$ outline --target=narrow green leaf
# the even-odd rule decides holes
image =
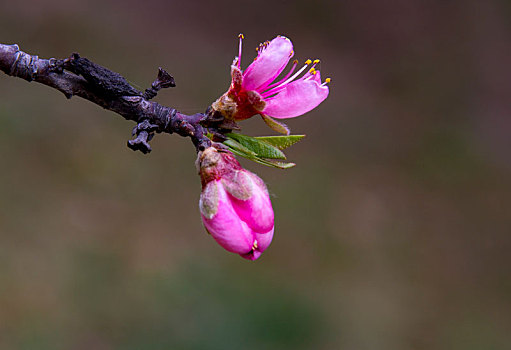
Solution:
[[[229,150],[236,155],[241,156],[248,159],[263,165],[274,167],[282,169],[287,169],[295,166],[295,163],[283,162],[276,159],[283,159],[281,158],[271,158],[262,156],[261,153],[269,153],[273,156],[279,152],[283,155],[283,153],[276,147],[264,141],[244,135],[238,134],[228,134],[228,139],[222,143],[227,146],[228,146]],[[251,147],[260,152],[259,153],[249,148]],[[269,152],[266,149],[274,149]],[[298,135],[299,139],[303,137]],[[242,142],[238,142],[236,139],[240,140]],[[248,148],[244,145],[250,146]],[[234,135],[234,137],[230,136]]]
[[[257,154],[249,149],[245,147],[241,144],[233,139],[228,139],[222,143],[227,146],[228,146],[231,151],[236,154],[242,156],[246,158],[252,159],[258,156],[257,155]]]
[[[254,162],[255,156],[251,156],[245,153],[239,151],[235,149],[229,147],[229,150],[234,154],[238,156],[240,156],[250,160],[253,160]]]
[[[261,114],[261,116],[264,122],[273,130],[280,133],[285,135],[289,135],[290,133],[290,129],[284,123],[280,122],[277,121],[270,117],[263,114]]]
[[[234,140],[228,138],[224,143],[229,149],[234,154],[248,159],[263,165],[274,167],[282,169],[287,169],[292,167],[296,165],[295,163],[290,163],[279,161],[272,159],[266,159],[258,157],[256,154]]]
[[[263,141],[272,145],[280,149],[281,150],[289,147],[293,145],[302,140],[305,136],[306,135],[289,135],[287,136],[274,136],[254,137],[257,139]]]
[[[233,140],[247,149],[254,153],[260,158],[277,159],[286,159],[285,154],[278,148],[267,142],[260,140],[256,138],[244,135],[237,133],[230,133],[226,135],[230,140]]]
[[[291,163],[273,160],[258,158],[256,158],[251,160],[261,164],[268,166],[270,166],[282,169],[287,169],[295,166],[296,165],[295,163]]]

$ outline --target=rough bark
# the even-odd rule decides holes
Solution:
[[[230,130],[223,128],[223,120],[217,115],[211,115],[207,113],[200,113],[192,115],[185,115],[170,107],[164,106],[149,100],[154,97],[160,89],[175,86],[174,78],[160,67],[157,79],[153,82],[151,87],[142,93],[129,84],[126,79],[119,74],[112,71],[74,53],[68,59],[42,59],[35,55],[31,55],[21,51],[17,45],[8,45],[0,44],[0,69],[8,75],[43,84],[59,90],[68,98],[79,96],[137,123],[132,134],[134,138],[128,141],[128,147],[147,153],[151,151],[149,143],[155,133],[176,133],[185,137],[190,137],[197,150],[202,150],[211,145],[211,141],[205,134],[213,134],[218,139],[222,140],[222,134]]]

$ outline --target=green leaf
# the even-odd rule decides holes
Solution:
[[[268,166],[270,166],[282,169],[287,169],[295,166],[296,165],[295,163],[278,161],[274,160],[262,159],[260,158],[256,158],[251,160],[261,164]]]
[[[264,122],[273,130],[280,133],[285,135],[289,135],[290,133],[290,129],[284,123],[280,122],[279,122],[270,117],[263,114],[260,114]]]
[[[302,140],[305,136],[306,135],[290,135],[286,136],[275,136],[255,137],[255,138],[270,144],[282,150],[291,146]]]
[[[252,159],[258,156],[257,155],[257,154],[249,149],[245,147],[241,144],[233,139],[228,139],[222,143],[227,146],[228,146],[231,151],[236,154],[242,156],[246,158]]]
[[[236,133],[230,133],[226,135],[228,139],[222,143],[233,153],[261,164],[282,169],[287,169],[295,166],[295,163],[283,162],[282,159],[285,159],[285,154],[280,150],[288,147],[301,140],[305,135],[276,136],[262,137],[252,137]]]
[[[269,143],[259,139],[237,133],[227,133],[228,140],[234,140],[240,145],[249,150],[259,158],[276,159],[286,159],[285,154],[277,147]]]
[[[253,152],[236,141],[232,139],[227,139],[229,140],[223,141],[224,145],[228,146],[229,150],[236,155],[241,156],[248,159],[263,165],[270,166],[282,169],[287,169],[292,167],[296,165],[295,163],[289,163],[280,161],[273,159],[267,159],[259,157]]]

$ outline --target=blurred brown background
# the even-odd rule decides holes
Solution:
[[[322,58],[321,75],[332,77],[331,95],[317,110],[287,122],[295,133],[307,133],[307,138],[286,153],[299,166],[286,172],[246,162],[242,163],[267,181],[276,213],[276,234],[272,247],[254,264],[222,250],[203,230],[197,206],[200,184],[193,165],[195,154],[190,142],[177,136],[156,136],[150,156],[130,151],[125,145],[134,124],[77,97],[69,101],[54,89],[2,75],[0,81],[0,349],[511,349],[511,116],[511,1],[301,1],[65,1],[61,0],[6,2],[0,4],[0,43],[18,43],[23,50],[44,57],[65,57],[75,51],[122,74],[142,90],[150,85],[161,65],[176,78],[177,88],[162,91],[156,101],[188,113],[204,111],[229,85],[229,65],[237,52],[237,33],[245,33],[244,63],[249,62],[258,43],[282,33],[293,40],[297,59]],[[270,133],[258,118],[243,123],[245,133],[258,135]]]

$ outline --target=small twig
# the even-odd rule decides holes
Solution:
[[[155,97],[159,89],[176,86],[173,77],[160,67],[157,79],[153,82],[150,88],[143,93],[131,86],[123,76],[82,57],[75,53],[66,59],[41,59],[37,56],[20,51],[18,45],[8,45],[0,44],[0,69],[8,75],[44,84],[60,91],[68,98],[78,96],[123,116],[125,119],[134,121],[138,124],[133,130],[134,139],[128,141],[128,147],[146,153],[152,151],[149,142],[156,133],[176,133],[184,137],[190,137],[197,150],[202,150],[211,145],[211,140],[205,135],[214,134],[216,139],[221,139],[223,134],[230,131],[229,126],[223,119],[217,115],[213,116],[208,113],[201,113],[193,115],[185,115],[170,107],[166,107],[149,100]]]
[[[148,100],[152,99],[156,96],[158,91],[163,88],[176,87],[175,82],[173,77],[163,69],[160,66],[158,73],[157,79],[152,83],[151,88],[146,89],[143,96]]]

